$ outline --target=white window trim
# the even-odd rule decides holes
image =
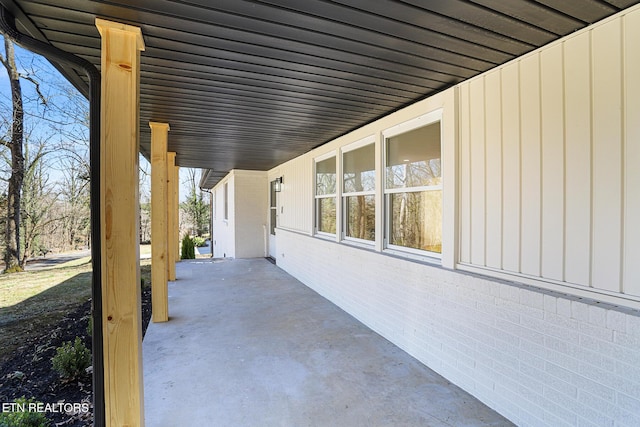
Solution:
[[[427,186],[404,187],[389,189],[385,189],[384,192],[386,194],[403,193],[414,192],[418,192],[433,191],[442,190],[442,184],[437,184],[439,185]]]
[[[386,148],[388,139],[411,131],[420,128],[439,122],[441,127],[441,136],[440,140],[441,156],[441,162],[443,156],[442,127],[443,109],[441,108],[409,120],[386,129],[382,131],[382,142],[381,146],[382,154],[381,158],[382,162],[382,178],[383,210],[384,214],[383,219],[383,223],[384,235],[382,241],[382,251],[386,253],[412,258],[427,262],[437,262],[441,263],[442,257],[441,253],[434,252],[401,246],[395,245],[389,243],[390,233],[390,211],[389,194],[429,191],[441,191],[444,193],[443,187],[443,182],[435,186],[404,187],[388,189],[386,188],[387,176],[387,167]],[[445,178],[441,168],[441,181]]]
[[[335,149],[313,159],[313,192],[314,196],[313,211],[314,218],[313,233],[316,236],[327,238],[335,239],[338,234],[338,197],[337,197],[339,186],[341,182],[338,175],[338,163],[337,165],[338,158],[336,149]],[[318,163],[331,158],[335,156],[336,164],[336,175],[335,192],[331,194],[327,194],[317,195],[317,177],[316,173],[317,163]],[[336,233],[329,233],[319,230],[318,205],[316,201],[323,198],[334,198],[334,202],[336,206]]]
[[[223,220],[224,222],[228,222],[229,218],[229,198],[228,181],[223,182],[223,204],[224,202],[223,211]]]
[[[341,236],[341,240],[350,243],[356,243],[368,247],[376,246],[375,245],[377,237],[373,241],[347,236],[347,226],[348,222],[346,206],[346,197],[365,196],[374,196],[374,203],[378,204],[376,192],[377,194],[376,188],[367,191],[349,192],[344,192],[344,171],[342,166],[341,171],[340,180],[341,198],[342,202],[341,207],[342,229],[340,234]],[[345,154],[370,145],[374,145],[374,153],[376,140],[375,135],[371,135],[347,145],[341,148],[340,162],[343,166]],[[375,159],[374,162],[374,173],[376,169]]]
[[[375,144],[375,135],[371,135],[341,147],[341,153],[343,154],[352,151],[356,150],[363,147],[371,144]]]
[[[314,158],[314,174],[315,172],[315,164],[317,164],[317,163],[328,159],[332,157],[336,156],[337,153],[336,150],[332,150],[322,155],[315,157]]]
[[[436,122],[442,122],[443,113],[443,109],[438,109],[425,114],[383,130],[383,143],[389,138],[408,132],[415,129],[430,125]]]

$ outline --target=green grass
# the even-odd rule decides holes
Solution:
[[[84,258],[65,263],[50,269],[0,275],[0,336],[2,340],[0,347],[0,364],[22,344],[32,337],[36,337],[45,333],[65,316],[91,297],[91,264],[88,259]],[[150,260],[141,260],[141,275],[147,285],[150,283]]]
[[[0,275],[0,334],[3,338],[3,344],[0,348],[0,361],[4,360],[21,344],[29,338],[45,333],[47,329],[57,322],[81,303],[89,299],[91,294],[91,264],[85,263],[77,266],[52,268],[47,270]]]

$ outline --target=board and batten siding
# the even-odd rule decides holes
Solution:
[[[269,172],[269,181],[273,181],[278,177],[283,177],[283,188],[278,197],[278,219],[277,226],[287,230],[311,234],[314,214],[313,213],[313,193],[312,158],[307,154],[279,166],[275,169]]]
[[[459,263],[488,270],[501,271],[603,292],[640,296],[640,48],[640,10],[636,8],[626,14],[615,17],[459,85]]]

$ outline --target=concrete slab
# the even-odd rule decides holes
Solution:
[[[146,425],[152,427],[207,426],[508,426],[512,424],[468,394],[432,371],[328,301],[264,259],[246,260],[198,260],[178,263],[176,281],[169,284],[169,322],[150,325],[143,344]]]

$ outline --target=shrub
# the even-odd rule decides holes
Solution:
[[[10,274],[14,273],[23,272],[24,270],[23,268],[18,265],[15,265],[6,269],[5,269],[3,273]]]
[[[86,369],[91,365],[91,354],[79,337],[76,337],[74,343],[66,342],[61,346],[56,349],[56,354],[52,359],[52,364],[53,368],[63,379],[68,380],[76,378],[84,374]]]
[[[91,337],[93,336],[93,316],[89,316],[88,320],[87,329],[87,335]]]
[[[15,400],[15,404],[21,405],[12,412],[0,412],[0,427],[47,427],[51,424],[42,412],[30,412],[28,404],[38,404],[34,399],[26,399],[24,396]],[[23,407],[25,410],[21,411]]]
[[[181,259],[195,259],[195,250],[194,243],[190,236],[189,235],[185,235],[182,240],[181,255]]]
[[[206,244],[206,240],[202,237],[196,236],[192,238],[195,247],[204,247]]]

